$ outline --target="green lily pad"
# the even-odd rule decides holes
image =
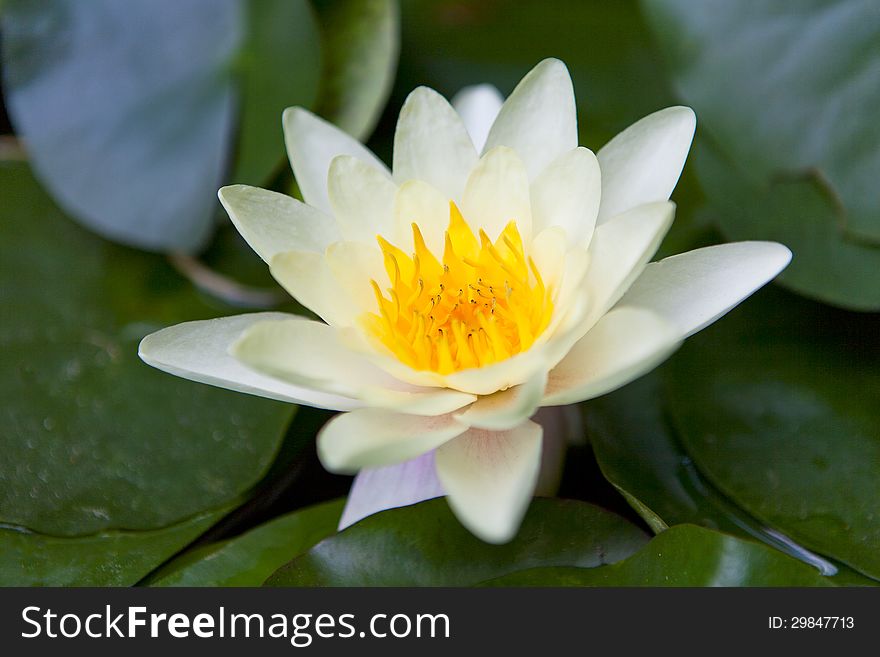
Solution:
[[[678,525],[661,533],[635,554],[617,563],[596,568],[537,568],[514,573],[484,583],[485,586],[597,586],[612,587],[635,586],[678,587],[749,587],[833,586],[830,580],[811,567],[763,545],[692,525]]]
[[[659,373],[652,373],[615,392],[584,404],[583,410],[590,443],[603,474],[624,496],[655,532],[659,533],[672,525],[687,523],[759,539],[828,571],[833,570],[822,559],[787,541],[780,541],[773,530],[765,527],[722,495],[697,469],[670,425],[664,405]]]
[[[314,0],[321,28],[324,60],[316,111],[358,139],[365,139],[373,130],[390,92],[397,66],[400,36],[399,11],[396,0]]]
[[[0,300],[5,318],[0,331],[0,396],[5,400],[0,411],[0,521],[46,534],[79,537],[109,530],[148,530],[161,528],[230,502],[254,485],[272,463],[294,407],[184,381],[149,368],[137,358],[137,343],[147,333],[175,322],[229,313],[229,308],[208,305],[162,258],[107,244],[69,221],[41,189],[24,163],[0,163]]]
[[[281,114],[286,107],[294,105],[311,107],[317,98],[321,64],[318,28],[310,3],[306,0],[249,0],[246,5],[247,17],[247,37],[237,57],[241,97],[239,135],[234,169],[230,178],[234,183],[262,185],[286,161],[281,125]]]
[[[299,510],[275,519],[232,539],[198,548],[182,555],[163,568],[150,582],[150,586],[259,586],[274,572],[284,564],[325,538],[335,533],[345,500],[336,500]]]
[[[795,259],[779,281],[802,294],[843,307],[860,310],[880,310],[880,200],[875,189],[880,170],[880,140],[874,108],[880,105],[880,7],[870,0],[843,0],[838,2],[769,0],[757,6],[747,0],[713,0],[695,5],[687,0],[656,0],[642,4],[669,63],[680,96],[697,111],[702,133],[700,155],[696,168],[720,227],[730,239],[777,239],[792,248]]]
[[[199,0],[183,3],[173,0],[92,1],[54,0],[36,3],[23,0],[6,1],[2,12],[4,87],[13,124],[25,141],[41,181],[72,217],[107,238],[153,250],[198,249],[209,236],[227,153],[227,136],[233,129],[234,92],[230,63],[242,38],[241,8],[238,0]]]
[[[840,563],[814,553],[792,540],[778,529],[761,522],[720,492],[697,468],[672,427],[664,403],[661,378],[664,367],[619,390],[582,405],[589,440],[603,475],[613,484],[656,533],[678,524],[695,524],[743,538],[758,540],[815,567],[819,572],[830,577],[838,585],[878,585],[876,581],[858,574]]]
[[[876,413],[880,390],[880,317],[836,311],[773,289],[762,291],[717,325],[688,340],[667,369],[665,379],[671,420],[687,451],[701,472],[725,495],[757,519],[780,530],[802,546],[838,560],[871,577],[880,579],[880,414]]]
[[[224,508],[203,513],[175,525],[151,531],[112,531],[76,538],[54,537],[6,527],[0,529],[0,552],[4,556],[0,563],[0,586],[130,586],[136,584],[154,568],[173,555],[223,516],[230,509]]]
[[[366,518],[340,533],[327,539],[277,571],[265,584],[272,586],[465,586],[521,569],[540,566],[569,566],[592,567],[617,561],[631,554],[646,542],[647,538],[640,529],[614,514],[584,502],[544,499],[534,500],[515,539],[506,545],[489,545],[474,537],[453,516],[444,499],[434,499],[411,506],[385,511]]]
[[[194,251],[203,247],[212,233],[217,210],[216,191],[231,168],[235,183],[263,184],[283,163],[282,110],[289,105],[312,106],[316,100],[321,72],[321,47],[314,11],[308,0],[131,0],[123,4],[107,0],[83,3],[72,0],[49,0],[40,3],[14,0],[5,4],[2,21],[3,35],[4,87],[16,132],[26,140],[38,177],[70,216],[108,239],[155,251]],[[234,150],[234,166],[228,166]]]

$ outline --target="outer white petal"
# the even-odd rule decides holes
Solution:
[[[439,190],[449,199],[460,200],[468,174],[478,159],[477,153],[459,115],[445,99],[435,91],[426,87],[419,87],[410,93],[400,112],[394,139],[393,170],[394,180],[399,184],[412,180],[423,180]]]
[[[617,135],[600,150],[597,155],[602,174],[602,192],[598,220],[600,224],[618,214],[645,203],[668,200],[682,171],[693,137],[696,119],[692,110],[687,107],[671,107],[652,114],[638,121]]]
[[[531,179],[536,178],[547,165],[564,153],[578,146],[576,109],[572,83],[567,69],[561,61],[554,59],[547,59],[541,62],[524,77],[504,103],[491,129],[484,148],[484,153],[500,145],[512,147],[525,162]]]
[[[586,246],[592,237],[601,198],[601,176],[598,162],[593,152],[581,146],[558,157],[532,183],[530,192],[535,234],[551,226],[558,226],[564,229],[570,241]]]
[[[418,180],[411,180],[402,184],[398,190],[393,203],[394,225],[394,244],[407,253],[413,253],[413,240],[412,223],[418,224],[427,246],[436,255],[443,254],[444,236],[450,219],[450,204],[449,199],[428,183]]]
[[[259,188],[242,185],[232,185],[219,189],[218,196],[234,225],[253,250],[268,264],[276,253],[295,250],[321,252],[332,242],[339,240],[340,234],[332,217],[287,195]]]
[[[480,153],[484,146],[490,130],[499,112],[504,100],[498,89],[489,84],[482,84],[463,88],[455,96],[452,101],[452,105],[461,117],[476,150]]]
[[[566,356],[550,373],[542,405],[558,405],[575,403],[599,396],[620,387],[651,370],[671,354],[680,343],[681,336],[674,326],[652,312],[630,308],[613,309],[599,320],[593,328],[575,344]]]
[[[615,303],[638,276],[656,251],[673,220],[675,205],[668,200],[638,206],[597,227],[590,249],[591,259],[585,280],[590,306],[590,318],[594,322]]]
[[[356,322],[356,318],[362,311],[348,295],[347,291],[343,289],[331,270],[324,255],[319,253],[294,251],[279,254],[273,257],[270,263],[270,270],[274,278],[298,301],[333,326],[353,326]]]
[[[294,316],[277,313],[255,313],[210,320],[188,322],[167,328],[147,336],[140,342],[139,355],[149,365],[187,379],[273,399],[336,410],[348,410],[360,406],[356,400],[290,384],[254,371],[244,365],[228,353],[229,346],[249,327],[256,323],[269,320],[288,319]]]
[[[790,249],[778,243],[754,241],[725,244],[703,248],[670,257],[649,265],[616,306],[649,309],[675,325],[681,337],[686,337],[709,325],[773,278],[786,267],[791,258]]]
[[[246,364],[269,375],[295,384],[359,399],[367,404],[416,414],[439,415],[455,411],[475,400],[474,396],[456,391],[438,388],[419,388],[399,382],[374,365],[361,354],[348,348],[336,329],[325,324],[304,319],[285,319],[252,324],[231,347],[233,355]]]
[[[447,495],[450,506],[462,523],[479,538],[490,543],[503,543],[509,541],[516,533],[534,492],[539,472],[542,441],[542,428],[534,422],[526,421],[513,429],[497,432],[473,428],[439,448],[436,453],[437,475]]]
[[[428,452],[414,459],[395,465],[362,469],[355,478],[339,523],[340,531],[366,517],[384,510],[409,505],[442,496],[444,492],[436,475],[434,452]]]
[[[457,419],[468,426],[485,429],[502,430],[513,428],[532,416],[541,404],[547,381],[547,372],[540,370],[524,383],[490,395],[481,397],[467,408],[455,415]]]
[[[511,221],[516,221],[520,234],[526,243],[531,239],[532,232],[531,227],[532,223],[528,176],[525,165],[516,152],[506,146],[499,146],[491,150],[484,155],[469,176],[465,189],[461,207],[464,218],[473,229],[484,228],[490,239],[495,240],[507,224]]]
[[[365,467],[376,467],[404,462],[436,448],[465,431],[466,427],[458,422],[450,414],[430,417],[404,414],[373,408],[364,408],[336,416],[321,429],[318,436],[318,453],[323,466],[332,472],[353,473]]]
[[[387,168],[380,160],[358,141],[340,129],[300,107],[292,107],[285,110],[282,117],[282,123],[288,156],[298,184],[306,202],[327,213],[331,212],[327,188],[327,178],[330,164],[334,157],[345,154],[353,156],[387,172]]]
[[[387,235],[392,228],[392,209],[397,188],[384,172],[369,164],[350,155],[339,155],[331,161],[328,177],[328,192],[332,209],[342,237],[348,241],[360,241],[375,245],[376,234]]]

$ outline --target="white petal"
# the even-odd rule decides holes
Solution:
[[[537,345],[528,350],[487,366],[462,370],[446,375],[444,381],[447,386],[462,391],[477,395],[489,395],[526,382],[539,371],[548,367],[543,350],[543,345]]]
[[[384,264],[382,252],[374,240],[371,244],[359,242],[337,242],[328,247],[325,257],[328,266],[339,286],[346,294],[358,315],[367,312],[379,312],[374,291],[370,281],[375,281],[382,290],[389,286],[389,279]]]
[[[140,342],[139,355],[147,364],[180,377],[229,389],[287,402],[299,403],[336,410],[348,410],[360,406],[356,400],[290,384],[254,371],[244,365],[228,353],[229,347],[250,325],[269,320],[290,319],[294,316],[277,313],[254,313],[209,320],[188,322],[167,328],[147,336]]]
[[[364,467],[374,467],[399,463],[409,460],[436,448],[465,431],[466,427],[458,422],[450,414],[430,417],[404,414],[373,408],[363,408],[352,412],[338,415],[322,428],[318,436],[318,453],[324,467],[332,472],[353,473]]]
[[[287,195],[259,188],[242,185],[232,185],[221,188],[218,193],[218,197],[238,231],[255,252],[267,263],[278,253],[288,251],[304,251],[323,252],[326,246],[340,238],[339,232],[332,217]]]
[[[473,229],[483,228],[493,242],[510,221],[515,221],[524,242],[528,242],[531,238],[532,232],[531,227],[532,223],[528,176],[523,162],[513,150],[500,145],[486,153],[470,174],[465,188],[461,209],[464,218]]]
[[[537,410],[543,397],[547,379],[547,371],[539,371],[524,383],[490,395],[481,397],[466,409],[455,416],[459,421],[471,427],[495,430],[501,430],[513,428],[532,416]]]
[[[561,61],[554,59],[547,59],[541,62],[524,77],[504,103],[491,129],[484,148],[484,153],[499,145],[512,147],[526,163],[530,179],[535,179],[554,159],[578,146],[576,107],[572,83],[567,69]]]
[[[270,270],[273,276],[297,301],[333,326],[353,326],[362,310],[340,285],[330,268],[324,255],[319,253],[293,251],[279,254],[273,257],[270,263]]]
[[[489,84],[482,84],[462,88],[452,100],[452,105],[461,117],[476,150],[480,153],[484,146],[490,130],[500,110],[504,100],[498,89]]]
[[[791,258],[791,251],[781,244],[770,242],[740,242],[707,247],[673,256],[649,265],[620,301],[617,307],[631,307],[651,310],[675,325],[682,338],[695,333],[716,320],[773,278],[786,267]]]
[[[683,168],[693,137],[696,119],[692,110],[687,107],[670,107],[652,114],[638,121],[617,135],[600,150],[597,156],[601,168],[602,182],[601,202],[598,220],[600,224],[614,216],[642,204],[669,199]]]
[[[531,243],[528,254],[532,259],[545,285],[549,288],[558,288],[559,281],[565,271],[567,254],[569,243],[568,237],[565,230],[558,226],[550,226],[537,233]]]
[[[552,226],[558,226],[564,229],[570,241],[587,246],[592,236],[600,203],[601,189],[601,179],[598,161],[592,151],[579,147],[562,155],[551,163],[533,182],[530,190],[534,229],[536,233]]]
[[[345,154],[353,156],[387,173],[387,168],[380,160],[358,141],[340,129],[300,107],[290,107],[283,112],[282,122],[287,152],[296,179],[305,201],[309,204],[327,213],[331,212],[327,186],[327,180],[330,164],[334,157]]]
[[[613,309],[599,320],[585,336],[579,340],[560,363],[551,371],[542,405],[558,405],[576,403],[604,394],[620,387],[651,370],[668,357],[680,343],[680,336],[676,328],[652,312],[628,308]]]
[[[557,281],[554,285],[555,293],[554,301],[555,305],[554,315],[547,330],[552,334],[578,304],[586,303],[588,299],[584,292],[586,274],[589,268],[592,256],[589,250],[585,248],[574,248],[567,252],[559,261],[557,268],[562,270],[557,274]]]
[[[361,354],[348,348],[336,329],[323,323],[302,319],[287,320],[265,321],[250,326],[233,345],[231,350],[234,356],[248,365],[271,376],[307,387],[358,399],[369,405],[425,415],[439,415],[455,411],[474,401],[474,396],[452,390],[435,388],[418,388],[398,381],[374,365]]]
[[[670,200],[638,206],[597,227],[590,249],[591,259],[585,281],[590,304],[590,318],[594,321],[612,307],[642,271],[659,246],[673,219],[675,206]]]
[[[387,509],[396,508],[443,496],[444,492],[436,475],[433,451],[396,465],[362,469],[355,478],[339,523],[340,531],[366,517]]]
[[[395,227],[393,243],[407,253],[413,253],[413,237],[412,224],[417,223],[427,246],[438,257],[442,255],[446,230],[449,224],[450,210],[450,200],[425,181],[411,180],[401,185],[395,197],[393,210]]]
[[[457,200],[461,197],[468,174],[475,164],[478,157],[469,135],[459,115],[445,99],[435,91],[426,87],[419,87],[410,93],[400,112],[394,139],[393,170],[394,180],[399,184],[412,180],[423,180],[442,192],[449,199]]]
[[[350,155],[339,155],[331,161],[328,177],[328,192],[332,209],[343,238],[348,241],[360,241],[370,244],[375,244],[377,234],[387,235],[393,226],[392,213],[394,199],[397,189],[386,173]]]
[[[472,429],[439,448],[436,453],[437,475],[447,495],[450,506],[462,523],[479,538],[490,543],[503,543],[509,541],[516,533],[534,492],[539,472],[543,429],[532,421],[526,421],[514,429],[496,432],[480,429]]]

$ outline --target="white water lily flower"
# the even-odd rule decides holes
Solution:
[[[260,313],[182,324],[152,334],[142,341],[139,354],[149,364],[187,378],[266,397],[342,411],[319,432],[319,456],[328,470],[349,473],[410,462],[434,493],[442,491],[461,522],[484,541],[505,542],[514,535],[536,487],[542,448],[542,427],[530,419],[540,407],[575,403],[612,391],[657,366],[686,337],[708,325],[776,275],[790,260],[790,250],[773,242],[747,242],[708,247],[648,264],[673,219],[674,205],[668,200],[683,167],[696,122],[690,108],[671,107],[641,119],[595,154],[578,145],[574,94],[569,74],[560,60],[548,59],[535,66],[498,110],[485,87],[464,95],[457,103],[468,124],[444,98],[427,87],[414,90],[403,105],[396,129],[392,171],[356,140],[301,108],[290,108],[282,116],[286,145],[305,203],[275,192],[238,185],[220,189],[220,199],[241,234],[270,267],[279,283],[324,322],[277,313]]]

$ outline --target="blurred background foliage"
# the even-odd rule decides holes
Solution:
[[[3,109],[0,143],[0,583],[7,585],[261,585],[474,585],[875,585],[880,579],[880,135],[880,5],[872,0],[646,0],[642,1],[394,0],[8,0],[0,5]],[[484,546],[459,526],[442,500],[378,514],[339,534],[334,531],[350,479],[325,474],[314,454],[314,434],[330,414],[197,385],[154,371],[136,359],[140,337],[166,324],[270,306],[297,311],[234,231],[215,199],[218,186],[237,181],[297,193],[283,151],[279,115],[286,105],[307,106],[363,140],[389,161],[397,112],[410,89],[424,83],[451,97],[465,85],[490,82],[506,94],[533,64],[550,55],[569,65],[578,99],[581,143],[594,150],[642,115],[678,102],[694,106],[699,120],[694,150],[676,191],[677,217],[660,256],[726,240],[773,239],[792,247],[794,262],[778,281],[688,343],[656,373],[582,407],[587,442],[571,447],[560,494],[565,500],[536,500],[517,539],[507,546]]]

